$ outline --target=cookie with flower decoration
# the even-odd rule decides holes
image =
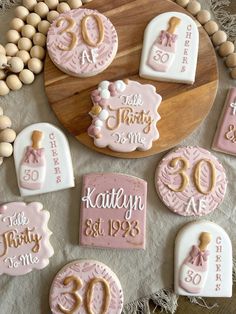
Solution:
[[[142,84],[136,81],[128,80],[119,80],[114,82],[102,81],[96,90],[92,91],[91,96],[93,107],[89,113],[92,118],[92,122],[88,129],[88,133],[94,140],[94,144],[101,149],[107,147],[114,151],[121,152],[131,152],[137,150],[145,151],[151,149],[153,141],[159,140],[159,133],[157,127],[157,122],[161,119],[158,110],[159,106],[163,98],[156,92],[156,88],[152,85],[148,84]]]

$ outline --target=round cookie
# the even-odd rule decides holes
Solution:
[[[208,151],[200,147],[183,147],[171,152],[164,157],[157,168],[155,176],[155,183],[157,192],[160,198],[169,209],[175,213],[184,216],[201,216],[206,215],[214,211],[223,200],[227,186],[227,181],[225,171],[223,167],[216,158]]]
[[[118,37],[115,29],[113,25],[107,17],[97,11],[88,9],[76,9],[60,14],[58,18],[54,21],[49,29],[47,37],[47,47],[49,55],[53,63],[62,71],[70,75],[78,77],[88,77],[93,76],[105,70],[113,60],[116,54],[118,46]]]
[[[119,280],[109,267],[102,263],[92,260],[77,260],[66,265],[60,270],[54,279],[51,287],[49,299],[50,307],[53,314],[69,313],[80,314],[94,313],[94,309],[96,313],[113,314],[119,314],[122,312],[123,304],[123,291]]]

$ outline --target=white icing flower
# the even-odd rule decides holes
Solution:
[[[100,93],[101,98],[104,99],[109,99],[110,97],[110,91],[105,89],[103,89]]]
[[[109,116],[109,112],[105,109],[104,109],[99,113],[98,118],[103,121],[107,120],[107,119]]]
[[[115,83],[116,88],[118,92],[123,92],[126,88],[126,84],[121,80],[117,80]]]
[[[110,84],[110,82],[108,81],[104,81],[100,82],[100,83],[98,87],[99,87],[99,91],[101,88],[101,90],[105,90],[103,89],[108,90],[108,88]]]
[[[95,126],[98,127],[102,127],[103,125],[103,121],[99,119],[98,118],[95,122]]]

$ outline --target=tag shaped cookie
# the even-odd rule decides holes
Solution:
[[[13,202],[0,206],[0,274],[6,274],[14,276],[23,275],[28,273],[35,269],[44,269],[49,263],[49,259],[54,253],[53,249],[49,241],[51,233],[47,226],[50,215],[48,211],[44,210],[42,204],[37,202],[26,204],[22,202]]]
[[[70,75],[80,77],[86,77],[93,76],[105,70],[113,60],[116,54],[118,47],[118,37],[115,29],[113,25],[107,17],[97,11],[88,9],[76,9],[60,14],[58,18],[54,21],[49,29],[47,36],[47,49],[52,62],[62,71]]]
[[[217,130],[214,139],[212,147],[214,150],[222,152],[227,154],[236,155],[236,88],[231,88],[228,93],[222,114],[220,120],[219,119]]]
[[[155,87],[149,84],[143,85],[138,82],[129,80],[124,81],[119,80],[114,82],[104,81],[99,84],[98,88],[92,92],[91,97],[94,105],[90,113],[92,119],[92,123],[88,130],[88,135],[94,138],[94,144],[98,147],[109,147],[111,150],[121,152],[131,152],[137,149],[144,151],[152,148],[152,142],[159,138],[159,133],[157,129],[157,122],[161,119],[157,111],[162,99],[156,92]]]
[[[83,176],[83,185],[81,201],[80,222],[80,245],[86,246],[107,248],[134,249],[145,249],[146,225],[146,211],[147,183],[143,180],[132,176],[115,173],[94,173]]]
[[[190,222],[178,232],[175,244],[175,292],[180,295],[184,295],[208,297],[232,297],[232,247],[231,242],[226,232],[218,225],[212,222],[206,221]]]
[[[113,314],[121,314],[123,306],[123,291],[119,279],[109,267],[100,262],[92,260],[78,260],[68,264],[60,270],[54,279],[51,287],[49,299],[50,307],[53,314],[69,313],[78,314],[96,313]]]
[[[139,75],[142,77],[155,80],[164,81],[176,82],[189,84],[193,84],[195,80],[197,62],[199,45],[199,33],[196,24],[192,18],[185,14],[177,12],[166,12],[155,17],[148,25],[145,30]]]
[[[156,189],[160,198],[170,210],[177,214],[185,216],[202,216],[210,213],[216,209],[223,200],[226,192],[227,182],[225,171],[223,167],[215,157],[208,151],[200,147],[183,147],[171,152],[165,156],[158,166],[156,171],[155,178]]]
[[[38,123],[29,126],[19,133],[14,144],[14,157],[19,189],[22,196],[41,194],[64,189],[69,188],[74,186],[74,180],[72,164],[69,146],[68,142],[64,134],[56,127],[47,123]]]

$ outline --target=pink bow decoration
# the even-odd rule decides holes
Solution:
[[[160,35],[159,40],[160,40],[160,44],[171,47],[176,41],[178,36],[176,34],[172,34],[167,32],[163,30]]]
[[[193,246],[192,250],[190,254],[191,259],[190,262],[192,264],[198,266],[203,266],[204,262],[206,262],[210,253],[208,252],[210,251],[200,251],[200,250],[197,246]]]
[[[27,150],[24,158],[24,162],[28,163],[32,162],[34,163],[38,163],[40,162],[40,158],[42,157],[44,149],[40,148],[41,149],[35,149],[32,147],[27,147]]]

